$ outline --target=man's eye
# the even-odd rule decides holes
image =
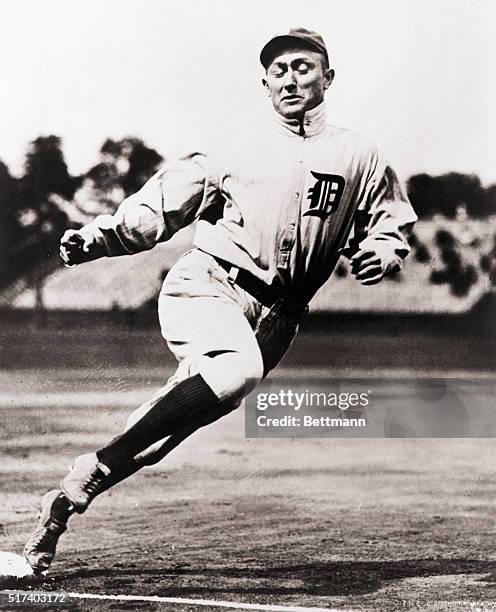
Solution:
[[[276,78],[282,78],[280,77],[284,76],[284,72],[282,71],[272,72],[272,76]]]
[[[307,64],[300,64],[298,67],[298,71],[303,74],[307,72],[308,72],[309,68]]]

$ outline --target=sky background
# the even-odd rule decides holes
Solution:
[[[298,25],[318,30],[325,38],[337,76],[327,95],[329,122],[365,133],[382,148],[404,178],[421,171],[436,174],[449,171],[476,172],[486,185],[496,180],[496,0],[138,0],[0,0],[0,157],[15,175],[21,173],[27,144],[39,135],[61,135],[66,159],[73,175],[85,171],[96,163],[100,146],[106,137],[138,136],[165,156],[202,146],[224,127],[269,111],[269,102],[261,85],[262,70],[258,62],[259,49],[271,35]]]

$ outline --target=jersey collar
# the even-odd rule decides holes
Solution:
[[[284,117],[275,111],[274,112],[277,122],[287,130],[293,134],[302,137],[307,138],[315,136],[323,132],[326,124],[326,109],[325,102],[322,103],[305,113],[303,120],[295,119],[289,119]]]

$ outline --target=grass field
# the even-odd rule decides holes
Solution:
[[[244,439],[244,413],[240,410],[193,435],[159,465],[141,473],[97,499],[85,515],[72,518],[69,531],[63,537],[45,589],[58,592],[172,598],[161,602],[70,599],[68,603],[42,609],[101,610],[223,610],[216,604],[173,603],[174,598],[220,602],[260,605],[392,612],[408,609],[429,611],[496,609],[495,440],[491,439]],[[130,410],[160,385],[167,370],[124,366],[112,369],[26,368],[0,372],[2,412],[0,482],[0,549],[19,552],[34,523],[39,497],[62,478],[74,455],[100,446],[121,429]],[[287,384],[318,377],[318,371],[286,369],[278,369],[278,380]],[[8,604],[0,592],[1,609],[41,609],[37,606]]]

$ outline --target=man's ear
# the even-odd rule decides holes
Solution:
[[[267,80],[264,78],[262,78],[262,84],[266,90],[268,96],[270,97],[270,92]]]
[[[325,78],[325,86],[324,84],[325,89],[328,89],[331,85],[334,79],[335,73],[334,69],[330,68],[326,69],[324,74]]]

